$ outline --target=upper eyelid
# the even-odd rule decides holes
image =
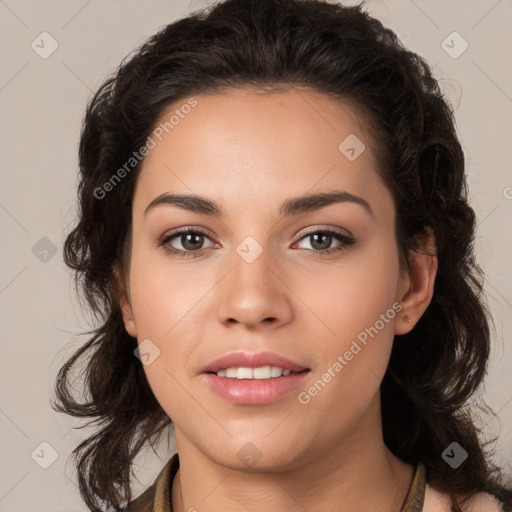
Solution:
[[[181,235],[189,233],[197,233],[203,235],[208,238],[214,243],[215,243],[210,234],[201,228],[183,227],[169,233],[164,234],[161,238],[161,243],[168,243],[175,238]]]
[[[341,228],[329,227],[321,228],[315,227],[313,228],[307,228],[307,231],[303,233],[300,237],[300,239],[301,239],[306,236],[317,232],[326,232],[336,234],[342,236],[348,237],[352,237],[353,236],[349,230]],[[345,232],[340,232],[343,231]]]

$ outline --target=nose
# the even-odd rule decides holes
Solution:
[[[254,261],[250,262],[237,254],[233,257],[231,269],[221,282],[217,292],[218,303],[217,312],[219,321],[226,326],[240,325],[252,330],[258,330],[282,326],[289,322],[293,316],[292,301],[293,294],[287,281],[287,277],[269,250],[264,249]]]

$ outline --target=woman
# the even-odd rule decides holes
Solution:
[[[75,449],[81,494],[91,511],[104,505],[129,511],[306,510],[377,510],[385,512],[510,511],[511,492],[489,460],[467,404],[484,377],[489,353],[489,333],[479,272],[472,250],[476,216],[467,202],[463,152],[454,129],[453,115],[424,59],[402,47],[395,34],[362,10],[313,0],[226,0],[203,12],[170,24],[144,44],[98,91],[87,108],[80,144],[79,222],[66,239],[64,254],[90,307],[103,319],[90,340],[61,368],[56,385],[57,410],[80,417],[98,417],[103,427]],[[149,488],[135,500],[130,493],[130,463],[147,442],[153,445],[172,424],[178,449]],[[86,356],[85,385],[92,399],[84,404],[72,398],[68,373]]]

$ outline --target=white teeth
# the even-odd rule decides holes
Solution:
[[[271,370],[271,377],[277,377],[281,376],[282,372],[282,368],[276,367],[272,367]]]
[[[237,370],[237,376],[236,374],[237,379],[251,379],[253,375],[253,373],[252,368],[240,367]]]
[[[222,377],[242,379],[264,379],[275,378],[283,376],[288,376],[292,373],[289,369],[285,369],[278,367],[265,366],[263,367],[253,368],[243,367],[222,369],[217,372],[217,376]]]
[[[253,375],[252,375],[254,379],[267,379],[271,377],[271,367],[269,366],[263,366],[265,367],[254,368],[253,371]]]

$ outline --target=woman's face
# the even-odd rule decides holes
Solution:
[[[159,403],[174,422],[178,450],[195,450],[228,467],[291,468],[349,442],[367,437],[380,428],[379,386],[386,369],[395,332],[402,316],[400,301],[409,288],[409,275],[400,271],[395,232],[395,209],[391,194],[378,175],[379,166],[362,119],[353,108],[310,90],[298,89],[263,95],[241,88],[225,94],[196,96],[195,101],[177,103],[161,118],[164,123],[176,114],[172,123],[153,132],[150,151],[143,164],[133,200],[133,233],[128,281],[130,302],[122,305],[127,332],[138,339],[148,381]],[[221,361],[214,369],[263,367],[259,370],[229,370],[229,377],[205,372],[216,359],[238,352],[251,356],[266,352],[261,358]],[[266,366],[286,368],[288,364],[271,357],[268,353],[292,361],[300,373],[273,377]],[[187,202],[157,201],[164,194],[190,197]],[[329,199],[302,200],[312,195],[337,193]],[[170,236],[188,228],[194,232]],[[216,215],[206,201],[216,204]]]

